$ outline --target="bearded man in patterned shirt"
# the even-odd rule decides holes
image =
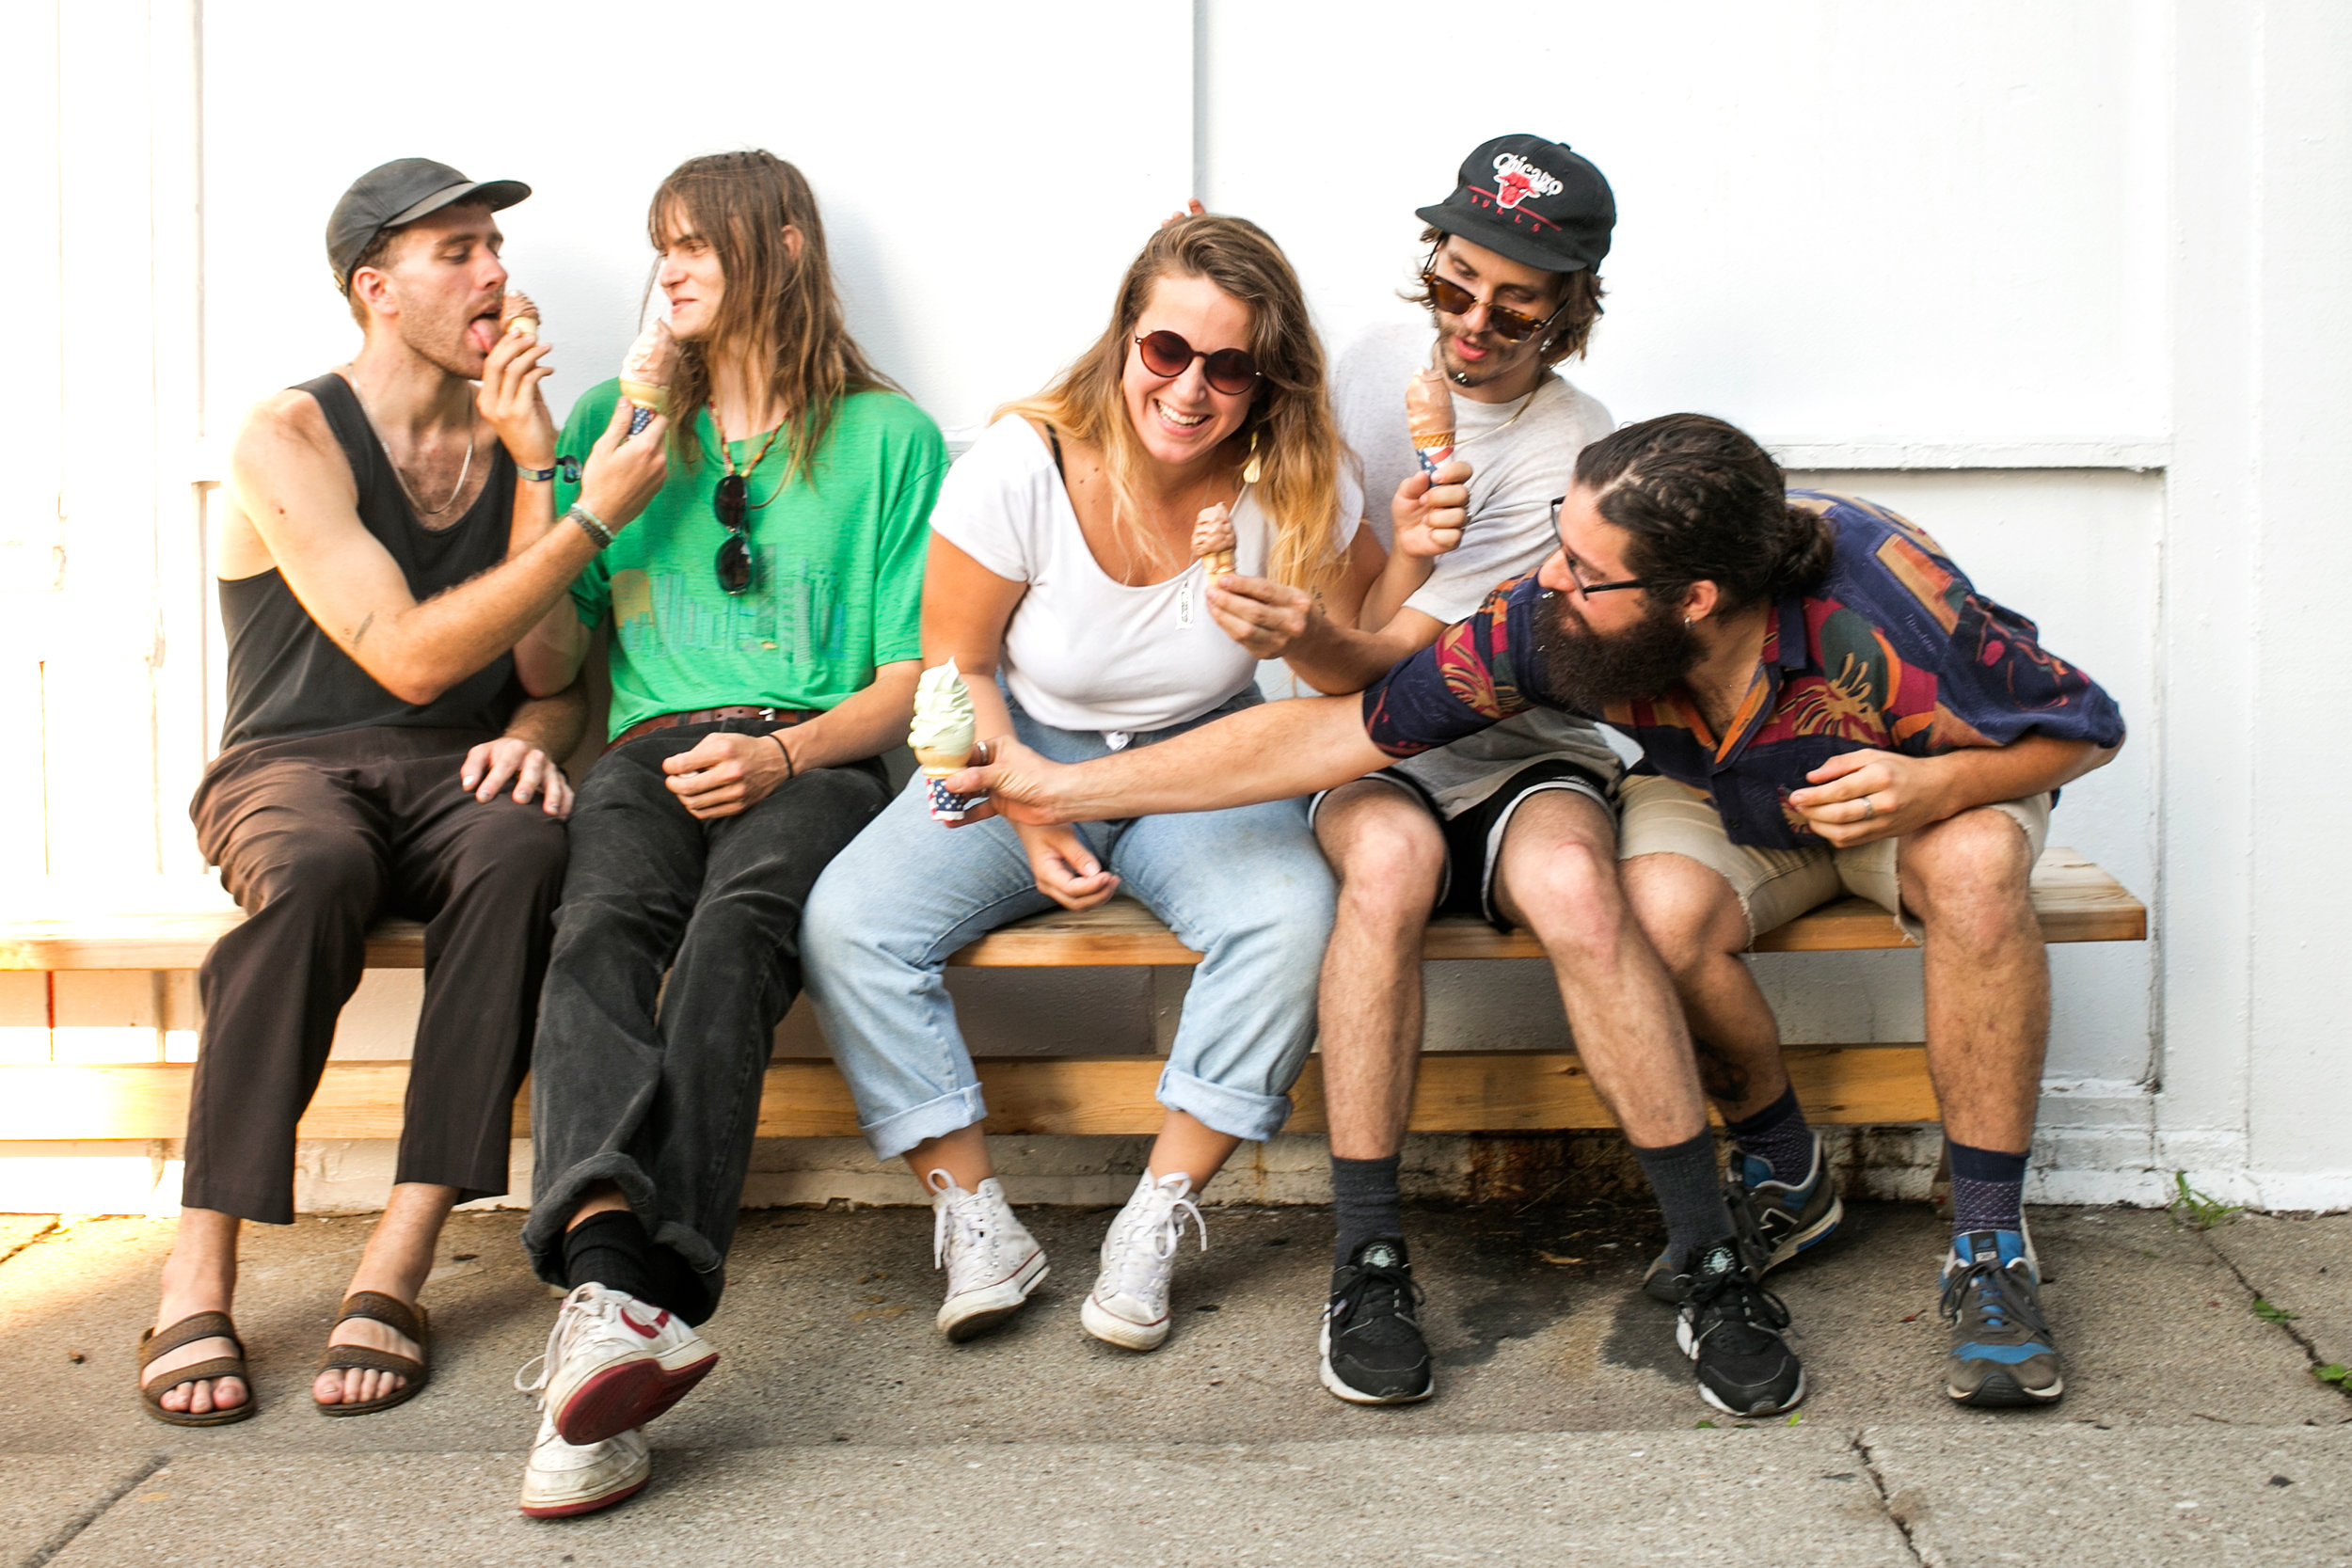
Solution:
[[[1954,1331],[1945,1391],[1964,1404],[2049,1406],[2065,1387],[2020,1206],[2048,1024],[2049,973],[2028,887],[2058,788],[2111,759],[2125,736],[2121,710],[2086,673],[2042,650],[2033,623],[1981,596],[1927,533],[1855,497],[1786,489],[1781,469],[1754,439],[1718,419],[1681,413],[1629,426],[1585,448],[1555,517],[1561,549],[1358,697],[1271,704],[1132,756],[1061,768],[1016,752],[947,783],[1028,821],[1083,820],[1227,806],[1323,788],[1540,706],[1582,714],[1624,731],[1645,753],[1623,789],[1619,851],[1629,902],[1671,973],[1704,1064],[1588,1063],[1608,1102],[1672,1101],[1661,1116],[1704,1137],[1706,1085],[1740,1140],[1733,1186],[1754,1224],[1750,1258],[1669,1253],[1653,1265],[1645,1288],[1679,1307],[1682,1340],[1712,1402],[1740,1401],[1742,1357],[1710,1379],[1711,1346],[1764,1346],[1788,1316],[1752,1279],[1833,1224],[1836,1200],[1785,1073],[1773,1015],[1738,957],[1756,936],[1846,892],[1877,901],[1925,950],[1929,1064],[1942,1110],[1954,1179],[1953,1242],[1943,1262],[1942,1311]]]

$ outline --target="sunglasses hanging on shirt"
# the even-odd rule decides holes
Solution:
[[[729,535],[717,551],[714,564],[719,586],[730,596],[739,596],[756,586],[756,561],[750,545],[750,514],[773,501],[776,492],[772,490],[768,500],[753,505],[748,499],[748,479],[767,457],[784,425],[778,423],[745,469],[738,471],[723,430],[718,431],[720,451],[726,471],[718,482],[713,494],[713,510]],[[712,424],[717,431],[715,411]]]

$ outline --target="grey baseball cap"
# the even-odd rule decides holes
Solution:
[[[494,211],[512,206],[532,195],[529,185],[514,180],[473,182],[452,166],[429,159],[405,158],[387,163],[362,175],[342,196],[331,214],[326,230],[326,251],[339,287],[346,292],[358,258],[379,235],[461,201],[485,203]]]

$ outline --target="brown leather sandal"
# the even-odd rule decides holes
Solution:
[[[421,1360],[364,1346],[330,1343],[319,1360],[317,1370],[370,1370],[400,1375],[407,1380],[402,1388],[373,1400],[350,1403],[325,1403],[313,1397],[313,1405],[323,1416],[342,1417],[378,1413],[408,1401],[429,1383],[429,1367]],[[382,1323],[429,1353],[426,1312],[421,1306],[413,1308],[384,1293],[366,1291],[353,1292],[342,1303],[335,1324],[356,1318]]]
[[[245,1420],[256,1414],[257,1402],[245,1357],[245,1348],[228,1313],[206,1311],[189,1315],[159,1332],[151,1328],[143,1332],[138,1344],[139,1393],[150,1415],[161,1422],[186,1427],[212,1427]],[[166,1409],[160,1396],[185,1383],[232,1376],[245,1382],[247,1396],[243,1403],[200,1414]],[[235,1354],[204,1360],[160,1374],[151,1384],[143,1375],[152,1360],[199,1340],[224,1337],[236,1346]]]

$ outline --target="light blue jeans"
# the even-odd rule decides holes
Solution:
[[[888,1159],[985,1118],[984,1096],[942,978],[946,958],[985,932],[1056,906],[1038,888],[1016,832],[999,818],[950,830],[930,817],[920,775],[830,864],[811,894],[801,930],[805,988],[858,1106],[861,1127],[878,1158]],[[1160,1102],[1230,1136],[1261,1141],[1279,1130],[1292,1110],[1288,1093],[1314,1039],[1317,975],[1334,915],[1334,882],[1307,824],[1303,800],[1250,807],[1078,825],[1089,847],[1186,945],[1201,953],[1156,1095]],[[1108,752],[1102,735],[1045,727],[1013,705],[1021,741],[1053,760],[1078,763]],[[1130,745],[1145,746],[1259,701],[1252,689],[1198,721],[1136,736]]]

